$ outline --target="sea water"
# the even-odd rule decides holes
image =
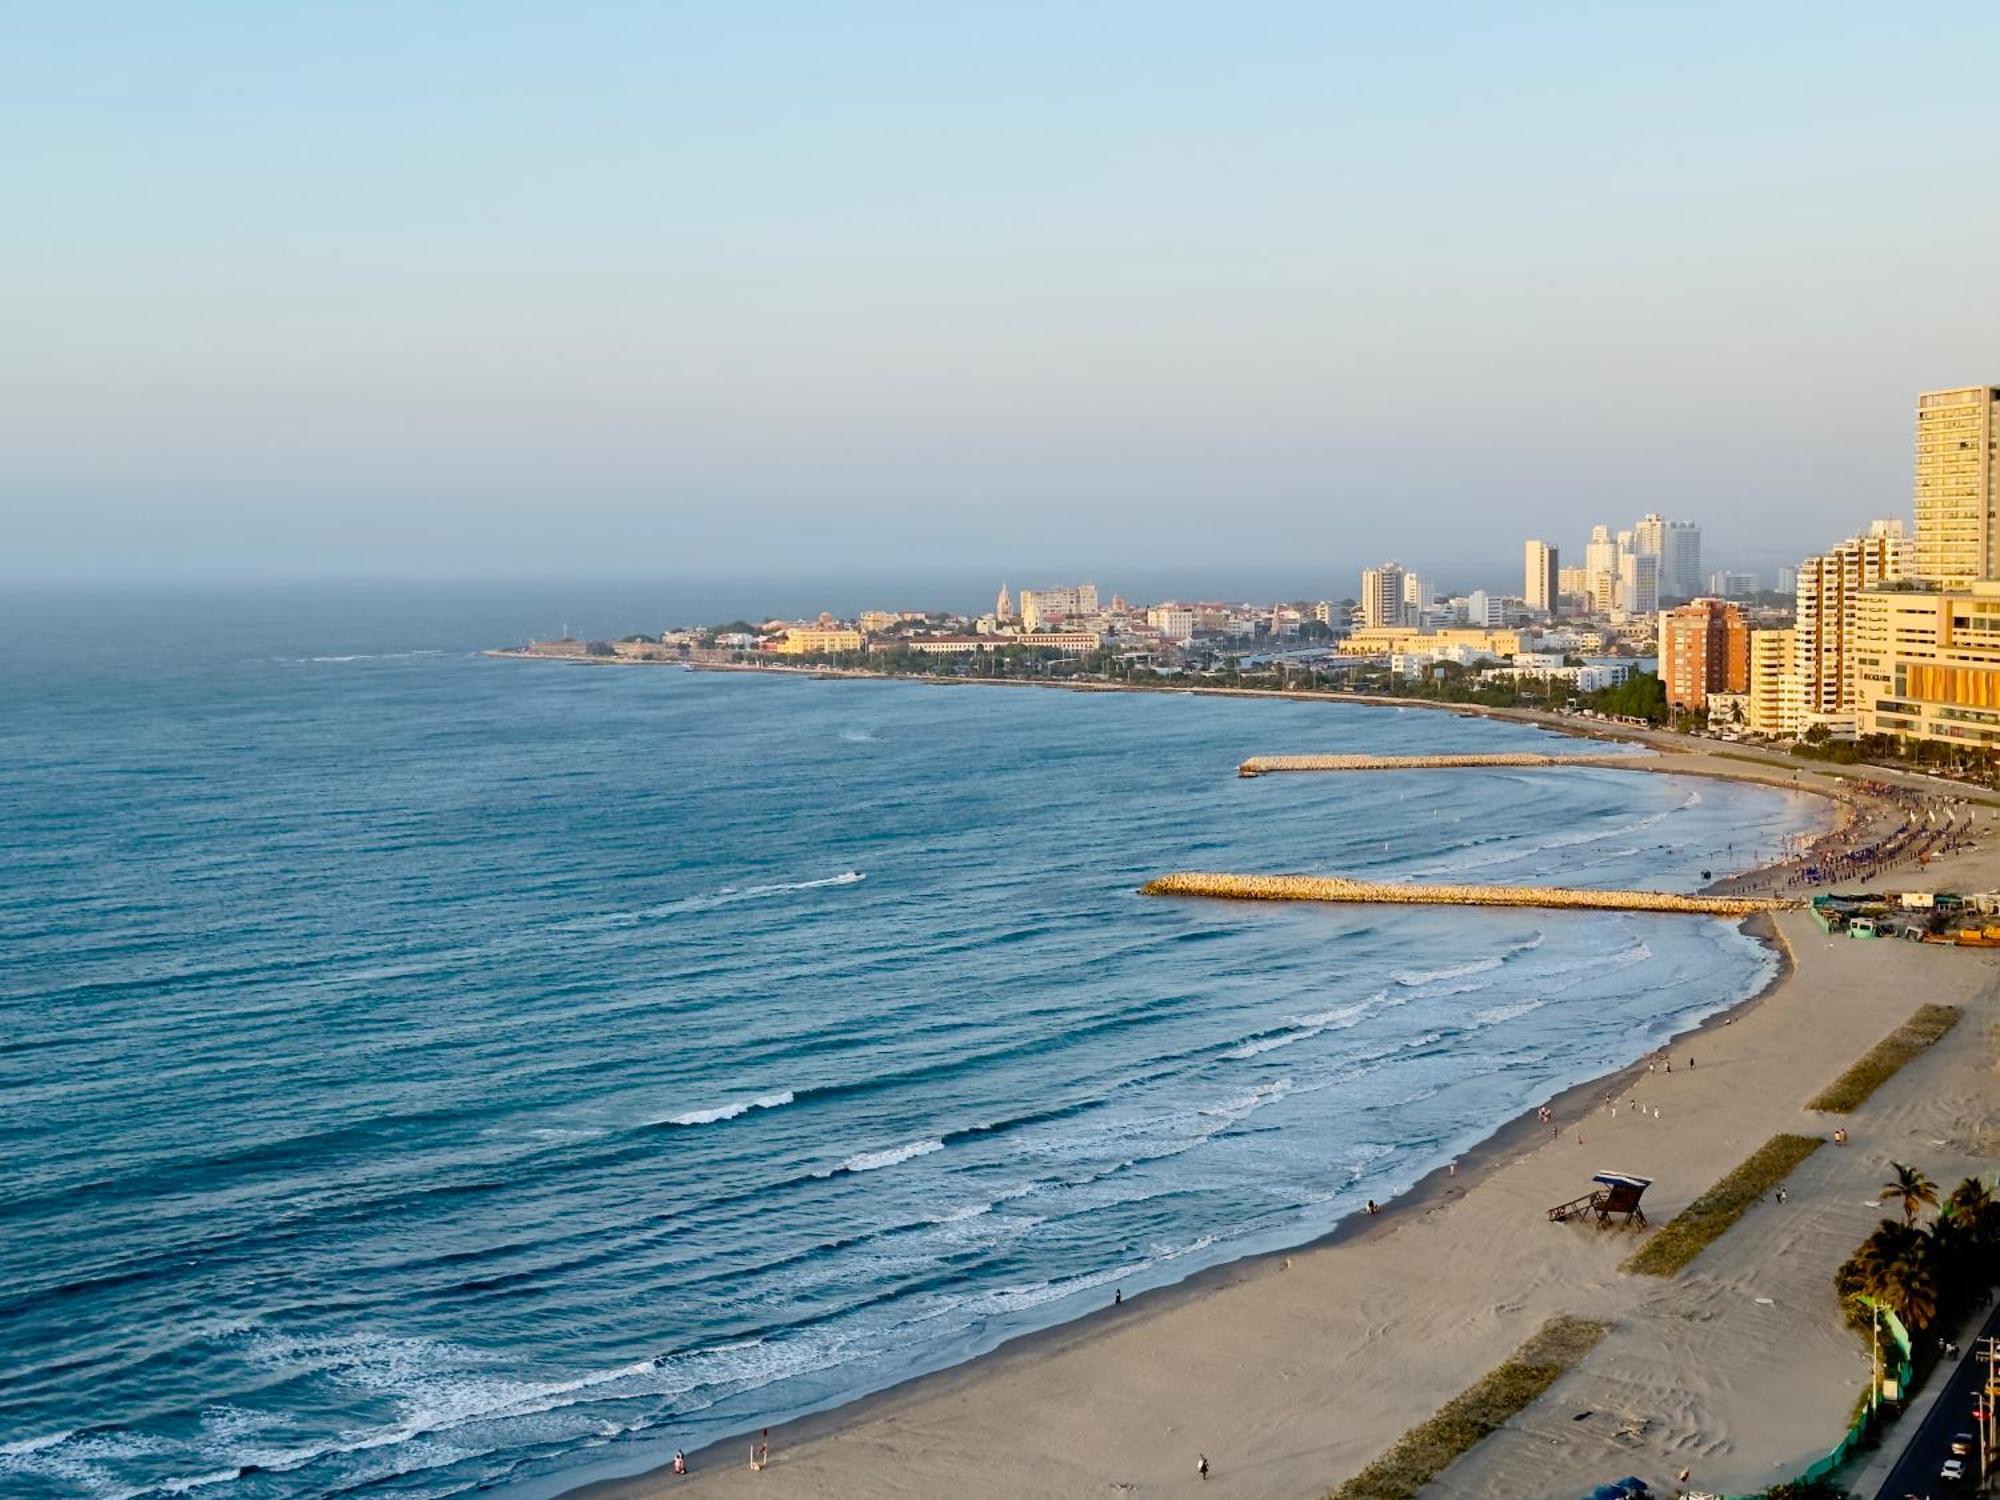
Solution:
[[[1245,905],[1139,897],[1147,876],[1182,868],[1689,889],[1811,825],[1817,810],[1769,790],[1602,769],[1234,777],[1248,754],[1585,749],[1520,725],[1358,706],[574,667],[479,658],[492,619],[322,599],[247,621],[220,602],[70,621],[0,667],[0,1141],[0,1494],[27,1497],[541,1494],[867,1391],[1243,1253],[1301,1242],[1397,1191],[1555,1091],[1618,1065],[1767,981],[1772,959],[1726,922],[1644,915]]]

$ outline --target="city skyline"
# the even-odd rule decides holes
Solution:
[[[1604,513],[1708,516],[1713,558],[1757,570],[1827,510],[1848,530],[1906,493],[1903,394],[1979,377],[1999,293],[1913,272],[1991,241],[2000,213],[1924,147],[1982,125],[1978,36],[1944,54],[1889,17],[1681,12],[1674,24],[1545,10],[1455,19],[1279,4],[1223,15],[1110,6],[1087,15],[787,11],[781,24],[612,4],[557,27],[535,6],[484,6],[478,27],[420,9],[387,26],[346,14],[222,5],[193,15],[105,3],[21,13],[3,25],[16,76],[17,218],[1,421],[7,578],[112,576],[777,574],[884,563],[913,573],[975,558],[995,572],[1269,570],[1275,533],[1334,572],[1424,550],[1431,571],[1492,587],[1523,529],[1571,538]]]

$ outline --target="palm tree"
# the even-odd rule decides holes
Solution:
[[[1936,1207],[1939,1200],[1936,1185],[1916,1168],[1892,1161],[1891,1166],[1896,1175],[1882,1190],[1884,1200],[1899,1202],[1906,1225],[1913,1225],[1923,1206]]]

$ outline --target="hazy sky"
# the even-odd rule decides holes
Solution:
[[[992,4],[193,3],[7,5],[0,44],[0,574],[792,572],[942,569],[1116,578],[1121,568],[1295,571],[1304,591],[1353,591],[1346,569],[1388,554],[1431,571],[1515,576],[1523,534],[1578,545],[1589,523],[1658,509],[1704,522],[1711,561],[1795,554],[1908,502],[1913,392],[2000,378],[2000,146],[1993,109],[2000,13],[1962,7],[1945,29],[1884,5]]]

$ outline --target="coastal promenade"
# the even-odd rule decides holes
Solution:
[[[1221,872],[1176,872],[1156,878],[1141,888],[1142,894],[1261,901],[1291,901],[1360,904],[1440,905],[1631,911],[1738,918],[1801,907],[1805,902],[1785,898],[1556,887],[1368,882],[1330,876],[1241,874]]]

